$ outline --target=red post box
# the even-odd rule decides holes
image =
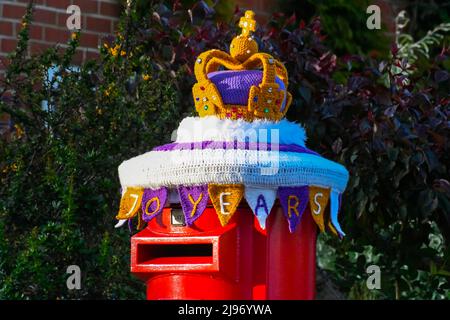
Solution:
[[[313,299],[315,282],[315,254],[316,226],[308,213],[293,234],[286,232],[287,224],[279,205],[275,205],[269,218],[266,230],[262,230],[256,222],[251,209],[247,206],[240,206],[227,227],[221,227],[213,206],[208,206],[200,218],[190,227],[186,226],[181,208],[174,206],[164,209],[161,215],[151,221],[145,229],[131,238],[131,272],[147,283],[147,299]]]
[[[315,295],[315,251],[317,229],[329,231],[340,237],[345,236],[338,222],[338,213],[342,194],[348,181],[348,171],[342,166],[322,157],[305,146],[306,135],[304,128],[299,124],[283,119],[292,101],[292,96],[288,91],[288,74],[283,64],[267,53],[258,52],[258,45],[252,35],[256,27],[253,12],[247,11],[240,21],[242,32],[230,43],[230,54],[217,50],[208,50],[197,57],[194,68],[197,83],[193,87],[194,104],[199,117],[187,117],[179,124],[174,141],[123,162],[118,169],[123,192],[118,215],[119,227],[137,215],[148,223],[147,227],[131,238],[131,272],[147,283],[147,299],[313,299]]]

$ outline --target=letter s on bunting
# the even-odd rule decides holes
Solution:
[[[309,199],[311,215],[318,226],[321,232],[325,232],[325,209],[328,203],[330,194],[330,190],[327,188],[323,188],[314,186],[310,186],[309,191]]]

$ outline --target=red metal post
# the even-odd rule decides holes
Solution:
[[[283,214],[282,210],[279,206],[269,217],[267,228],[267,299],[272,300],[282,299],[289,300],[310,300],[315,298],[316,251],[316,240],[317,228],[310,214],[309,208],[306,209],[300,223],[292,234],[287,231],[288,227],[288,223]]]
[[[248,206],[239,207],[227,227],[221,227],[213,206],[209,206],[191,227],[183,225],[182,208],[174,207],[164,209],[161,215],[149,222],[148,227],[131,238],[131,272],[147,283],[147,299],[306,299],[314,299],[315,269],[315,250],[316,228],[308,211],[305,211],[304,216],[295,233],[289,234],[287,223],[279,206],[275,204],[267,224],[267,230],[261,230]]]

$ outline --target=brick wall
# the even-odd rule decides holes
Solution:
[[[66,26],[66,21],[69,16],[66,12],[67,7],[73,4],[79,6],[81,10],[81,45],[76,55],[74,63],[79,63],[87,59],[96,57],[100,39],[106,34],[112,34],[116,28],[121,10],[119,0],[35,0],[34,20],[30,32],[30,53],[38,53],[44,49],[58,43],[64,44],[70,38],[70,32]],[[24,14],[29,1],[25,0],[0,0],[0,59],[4,60],[4,57],[15,48],[17,42],[16,37],[21,27],[21,18]]]
[[[66,21],[69,16],[66,12],[68,6],[73,4],[79,6],[81,11],[81,28],[80,47],[77,51],[73,63],[78,64],[84,61],[98,56],[98,46],[103,36],[114,33],[122,10],[118,0],[35,0],[34,20],[30,30],[30,40],[29,53],[38,53],[43,50],[58,43],[64,45],[72,33],[66,28]],[[21,19],[25,12],[29,0],[0,0],[0,78],[4,75],[3,71],[7,62],[6,55],[15,49],[17,42],[16,38],[21,26]],[[0,137],[10,130],[9,118],[4,114],[0,114]]]

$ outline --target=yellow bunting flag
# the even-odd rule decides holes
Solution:
[[[235,212],[243,196],[244,192],[244,186],[237,184],[226,184],[222,185],[216,184],[209,184],[208,187],[208,192],[212,203],[215,209],[222,226],[226,226],[229,221]]]
[[[335,236],[339,237],[339,233],[338,233],[333,225],[329,219],[327,224],[328,230],[330,230]]]
[[[311,214],[314,220],[318,226],[321,232],[325,232],[325,209],[328,203],[330,194],[330,189],[313,186],[309,186],[309,201]]]
[[[119,212],[115,219],[129,219],[135,216],[140,208],[143,194],[143,188],[134,188],[130,187],[132,188],[127,188],[124,194],[121,199],[120,204]]]

